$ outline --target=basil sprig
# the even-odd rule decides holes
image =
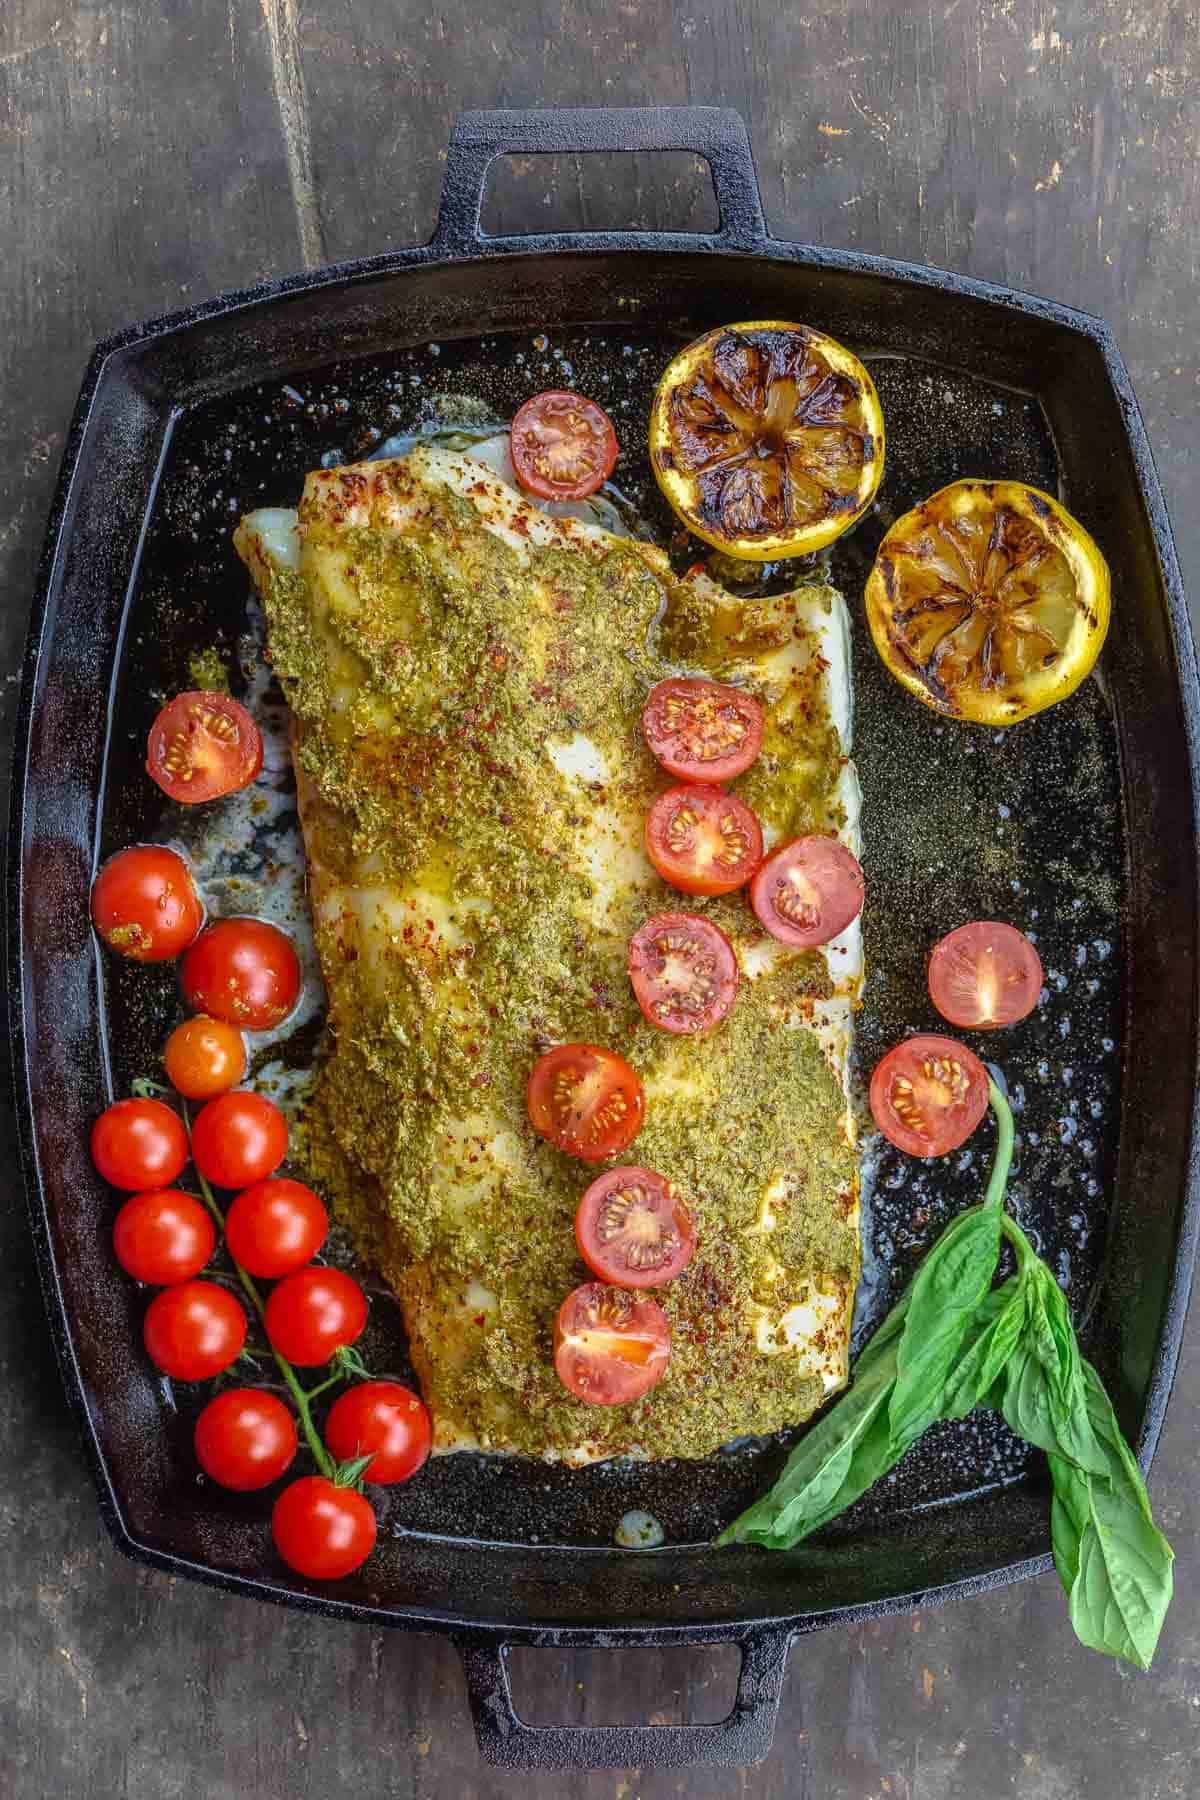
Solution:
[[[1014,1143],[1012,1113],[992,1082],[988,1092],[997,1123],[997,1149],[985,1200],[957,1217],[932,1247],[914,1279],[858,1358],[853,1385],[800,1440],[773,1487],[731,1524],[717,1542],[749,1542],[773,1549],[791,1548],[837,1517],[895,1465],[931,1422],[964,1417],[978,1405],[1000,1410],[1013,1433],[1047,1453],[1053,1484],[1052,1543],[1074,1630],[1083,1644],[1148,1669],[1172,1594],[1172,1549],[1154,1524],[1145,1486],[1096,1370],[1082,1358],[1065,1298],[1054,1276],[1003,1204]],[[1001,1246],[1006,1238],[1016,1253],[1017,1274],[993,1287]]]

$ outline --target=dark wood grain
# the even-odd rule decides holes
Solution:
[[[751,124],[769,219],[776,232],[931,262],[1045,292],[1106,316],[1135,375],[1174,515],[1184,568],[1200,593],[1200,442],[1195,291],[1200,230],[1200,46],[1189,0],[983,1],[835,0],[803,11],[768,0],[509,0],[441,11],[394,0],[169,0],[154,6],[107,0],[6,0],[0,12],[0,593],[1,714],[10,723],[27,598],[65,423],[90,343],[121,324],[251,280],[428,236],[451,120],[463,106],[706,101],[738,106]],[[104,1538],[49,1355],[14,1170],[12,1123],[0,1110],[5,1303],[0,1312],[0,1414],[7,1454],[0,1480],[0,1792],[29,1800],[394,1796],[463,1800],[515,1791],[585,1800],[731,1795],[814,1800],[1168,1799],[1200,1786],[1200,1519],[1193,1466],[1200,1427],[1200,1332],[1192,1330],[1153,1482],[1156,1507],[1178,1551],[1179,1594],[1153,1676],[1138,1679],[1077,1649],[1051,1579],[958,1606],[807,1639],[794,1651],[773,1757],[760,1771],[498,1778],[478,1766],[454,1653],[444,1642],[327,1624],[233,1600],[126,1565]],[[542,1718],[707,1717],[729,1678],[724,1657],[540,1653],[517,1676]],[[509,170],[492,215],[505,230],[560,222],[678,224],[700,219],[691,169],[644,160],[596,173],[526,161]]]

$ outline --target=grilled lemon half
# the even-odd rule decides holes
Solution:
[[[883,473],[885,442],[883,414],[876,389],[863,363],[836,340],[806,325],[759,320],[719,328],[694,341],[676,355],[660,380],[650,415],[650,456],[655,475],[670,505],[693,533],[734,558],[758,561],[791,557],[821,549],[855,524],[872,501]]]
[[[962,480],[946,486],[895,522],[883,539],[865,589],[866,612],[876,648],[893,675],[915,696],[938,712],[985,725],[1008,726],[1067,697],[1092,670],[1104,642],[1110,619],[1110,574],[1105,559],[1088,532],[1050,495],[1018,481]]]

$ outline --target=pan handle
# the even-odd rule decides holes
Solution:
[[[768,238],[750,141],[743,118],[733,109],[703,106],[534,110],[512,109],[464,112],[457,118],[447,150],[447,164],[436,227],[430,248],[438,256],[477,256],[524,243],[522,238],[488,238],[479,227],[487,171],[495,159],[504,154],[688,151],[704,156],[710,168],[719,211],[718,229],[710,236],[714,247],[759,250]]]
[[[743,1653],[734,1708],[725,1719],[701,1725],[576,1726],[533,1726],[520,1719],[513,1703],[506,1658],[510,1647],[501,1637],[479,1632],[456,1633],[479,1750],[486,1763],[511,1768],[548,1770],[640,1767],[745,1766],[762,1761],[770,1751],[792,1637],[788,1629],[766,1626],[748,1629],[737,1641]]]

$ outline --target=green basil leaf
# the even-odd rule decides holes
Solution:
[[[1082,1364],[1066,1299],[1049,1269],[1038,1261],[1026,1271],[1026,1326],[1020,1347],[1010,1363],[1004,1408],[1006,1418],[1013,1432],[1047,1452],[1101,1475],[1107,1471],[1106,1457],[1095,1442],[1083,1383]]]
[[[1124,1439],[1098,1374],[1086,1361],[1081,1365],[1087,1409],[1095,1443],[1108,1464],[1105,1475],[1085,1473],[1053,1457],[1050,1463],[1056,1491],[1052,1516],[1056,1565],[1068,1591],[1072,1624],[1081,1642],[1104,1653],[1122,1658],[1142,1669],[1149,1669],[1173,1591],[1173,1551],[1153,1522],[1148,1495],[1134,1457]]]
[[[1002,1373],[1021,1338],[1025,1321],[1025,1303],[1022,1278],[1015,1276],[985,1297],[968,1332],[969,1341],[946,1380],[942,1405],[942,1417],[954,1419],[963,1418],[985,1400]]]
[[[991,1286],[999,1255],[1003,1214],[998,1207],[976,1208],[959,1216],[929,1252],[911,1287],[908,1312],[897,1356],[897,1379],[889,1410],[893,1438],[897,1446],[910,1444],[941,1411],[946,1380],[958,1356],[972,1318]]]
[[[1053,1484],[1051,1512],[1052,1550],[1056,1568],[1065,1591],[1070,1595],[1078,1575],[1081,1542],[1090,1520],[1090,1476],[1057,1456],[1050,1455],[1049,1463]]]
[[[831,1407],[796,1446],[772,1488],[725,1529],[717,1543],[752,1541],[776,1548],[794,1545],[816,1528],[816,1522],[836,1515],[850,1502],[839,1497],[858,1452],[857,1481],[867,1475],[860,1493],[885,1471],[872,1426],[880,1412],[885,1416],[895,1379],[895,1354],[908,1297],[903,1297],[858,1360],[852,1387]]]

